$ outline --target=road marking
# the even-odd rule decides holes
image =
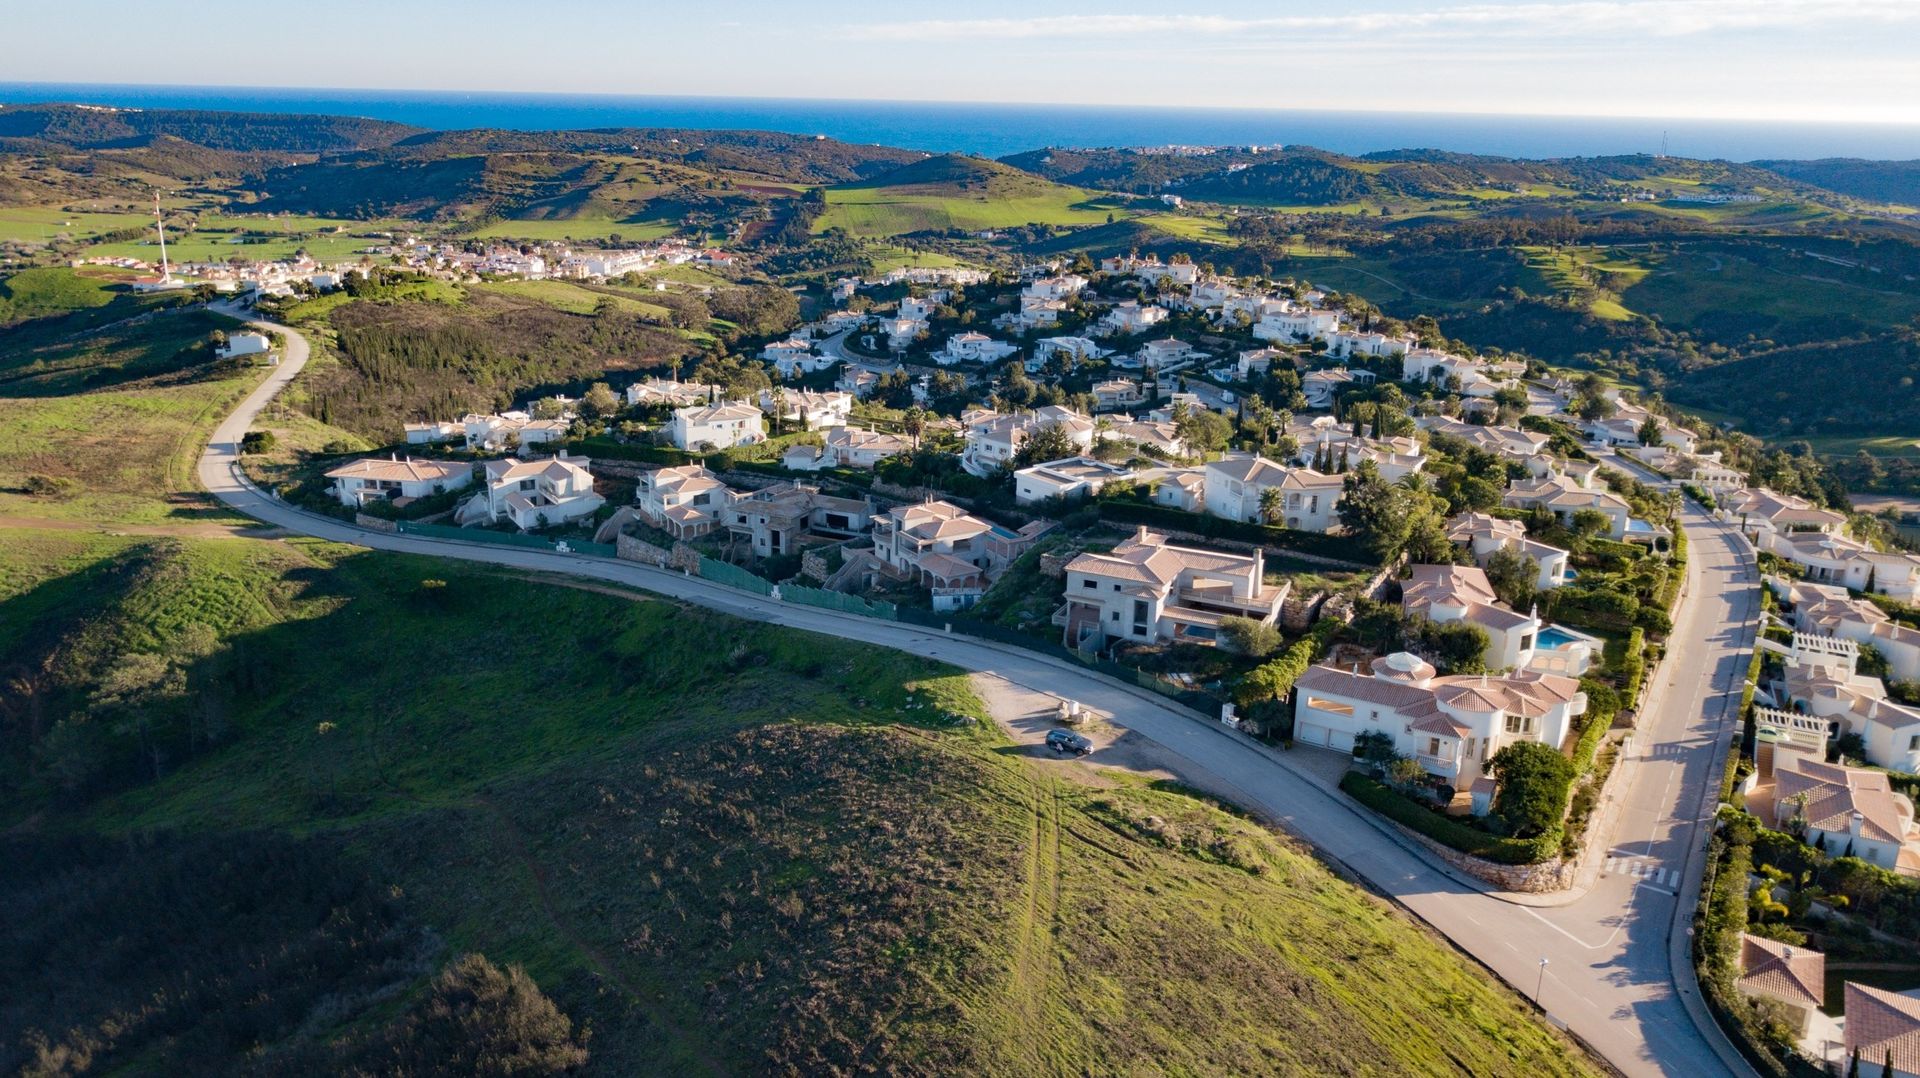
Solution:
[[[1610,946],[1623,929],[1624,925],[1617,925],[1603,942],[1591,945],[1547,918],[1528,906],[1525,911],[1536,919],[1585,949],[1597,950]],[[1514,947],[1509,942],[1508,947]]]

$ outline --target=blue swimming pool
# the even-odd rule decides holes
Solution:
[[[1537,634],[1536,647],[1545,650],[1555,650],[1569,644],[1578,642],[1597,643],[1593,638],[1556,625],[1547,625]]]

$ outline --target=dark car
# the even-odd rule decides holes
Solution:
[[[1049,732],[1045,740],[1046,745],[1057,753],[1070,752],[1079,755],[1085,755],[1092,751],[1093,744],[1088,738],[1067,730],[1057,729]]]

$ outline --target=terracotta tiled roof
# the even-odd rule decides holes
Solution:
[[[1857,1050],[1862,1060],[1877,1064],[1883,1063],[1890,1054],[1895,1069],[1911,1073],[1920,1073],[1920,1000],[1901,994],[1848,981],[1845,985],[1845,1047],[1849,1057]]]
[[[357,478],[395,482],[438,482],[470,473],[471,463],[429,460],[364,458],[332,469],[325,473],[331,479]]]
[[[1736,984],[1742,992],[1765,996],[1808,1007],[1818,1008],[1824,999],[1824,956],[1819,952],[1752,935],[1743,935],[1741,951],[1742,975]]]

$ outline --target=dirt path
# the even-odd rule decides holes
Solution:
[[[52,518],[0,516],[1,528],[196,538],[244,538],[267,539],[287,537],[296,534],[277,527],[255,525],[232,525],[213,523],[177,524],[131,524]]]

